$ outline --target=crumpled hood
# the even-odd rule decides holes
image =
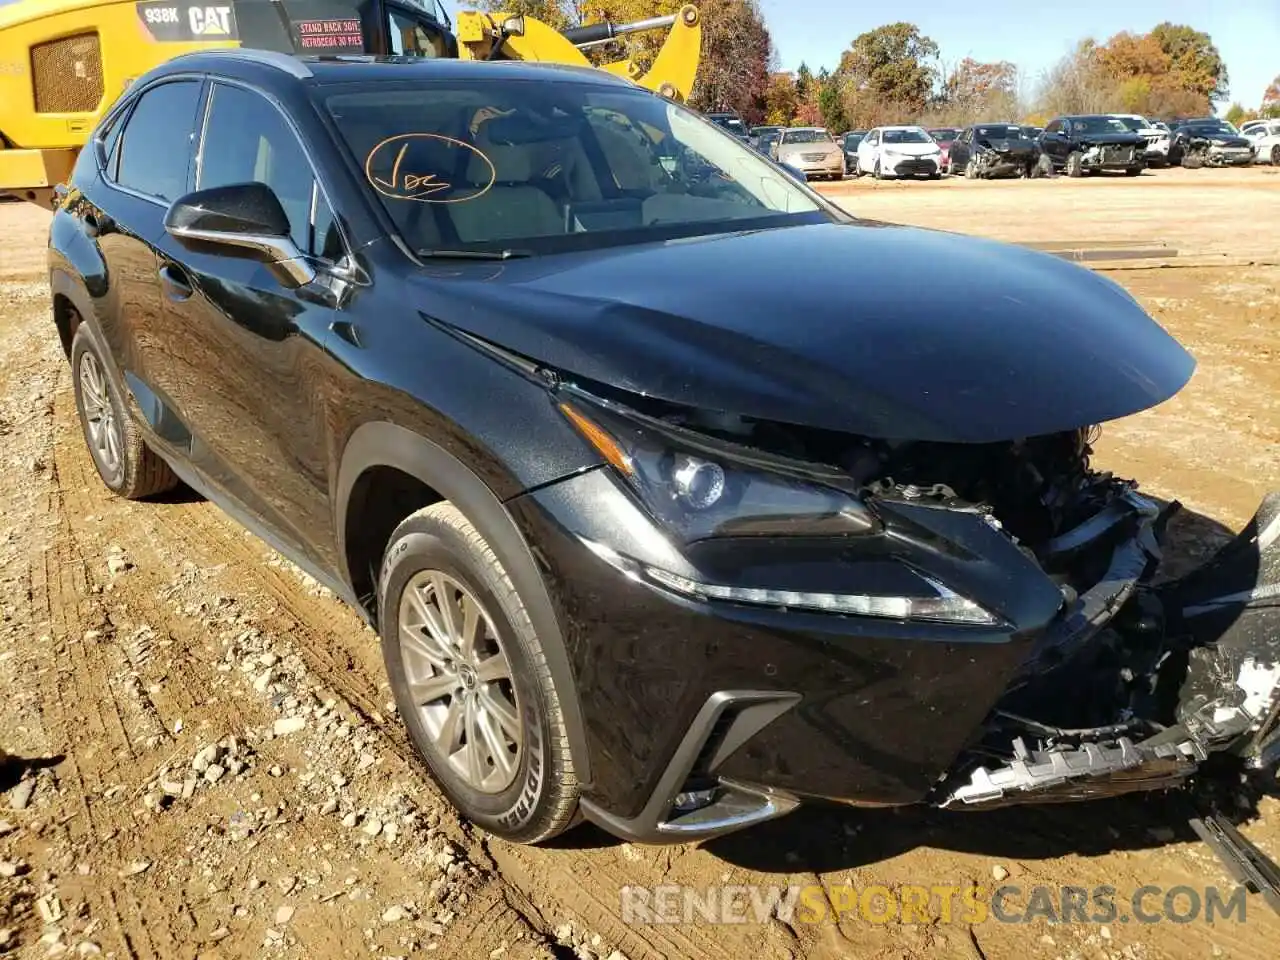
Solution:
[[[1075,428],[1132,414],[1167,399],[1187,382],[1196,362],[1113,281],[1051,255],[983,239],[937,231],[865,222],[852,225],[818,224],[503,262],[425,268],[416,278],[423,317],[468,333],[574,376],[686,405],[876,437],[962,442],[991,442]]]
[[[1038,153],[1036,142],[1020,139],[996,138],[982,138],[977,141],[978,145],[991,149],[1000,154],[1023,155],[1029,156]]]

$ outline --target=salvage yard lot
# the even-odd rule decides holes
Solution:
[[[388,702],[376,637],[346,610],[210,505],[187,495],[139,505],[110,498],[94,474],[75,420],[69,377],[53,334],[42,273],[47,214],[27,205],[0,204],[0,712],[0,747],[22,757],[53,757],[33,780],[0,798],[0,929],[19,956],[46,957],[51,943],[123,957],[559,957],[784,958],[1045,958],[1272,957],[1280,920],[1251,896],[1246,922],[1067,925],[945,922],[805,924],[626,926],[618,908],[623,885],[807,884],[910,885],[1112,885],[1121,901],[1142,885],[1230,886],[1226,873],[1162,797],[1003,813],[963,814],[809,809],[757,831],[699,847],[637,848],[582,828],[550,848],[528,849],[486,839],[457,820],[413,762]],[[1200,360],[1195,377],[1178,398],[1101,431],[1098,463],[1188,507],[1178,530],[1190,554],[1203,553],[1245,523],[1265,491],[1280,487],[1280,233],[1280,169],[1159,171],[1137,178],[995,182],[873,182],[869,178],[818,187],[858,215],[1024,242],[1163,244],[1179,253],[1158,268],[1135,261],[1110,272]],[[1266,798],[1245,833],[1280,858],[1280,802]],[[215,776],[197,755],[219,742]],[[1070,303],[1045,302],[1036,308],[1070,317]],[[0,791],[11,787],[10,770],[0,770]]]

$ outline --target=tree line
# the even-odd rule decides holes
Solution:
[[[1144,34],[1122,32],[1103,42],[1086,38],[1029,85],[1012,62],[946,61],[938,44],[909,22],[889,23],[856,36],[835,65],[814,71],[804,63],[794,72],[779,71],[773,41],[756,0],[697,0],[703,29],[701,64],[689,104],[700,111],[736,111],[748,124],[821,125],[831,130],[865,129],[885,123],[917,122],[929,125],[960,125],[990,119],[1041,124],[1059,114],[1104,112],[1133,113],[1167,121],[1209,114],[1229,97],[1227,66],[1209,35],[1186,25],[1163,22]],[[682,0],[463,0],[475,8],[529,14],[559,29],[607,20],[620,23],[677,12]],[[607,47],[585,51],[595,63],[630,56],[647,69],[663,40],[663,31],[622,37]],[[1236,123],[1258,116],[1280,118],[1280,76],[1276,76],[1255,112],[1233,103],[1226,117]]]

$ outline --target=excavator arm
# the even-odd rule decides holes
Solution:
[[[606,43],[622,36],[670,27],[670,31],[650,68],[646,71],[630,58],[605,64],[601,68],[673,100],[686,101],[690,95],[700,61],[701,43],[701,23],[698,8],[688,3],[676,14],[623,24],[601,23],[588,25],[559,32],[542,22],[523,15],[466,11],[458,13],[458,36],[461,58],[478,60],[499,59],[562,63],[588,67],[595,66],[582,51],[586,48]]]

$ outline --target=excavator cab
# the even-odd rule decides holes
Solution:
[[[689,97],[700,57],[701,25],[697,9],[690,4],[674,15],[620,25],[602,23],[560,32],[530,16],[460,11],[457,31],[438,0],[19,0],[0,6],[0,190],[43,205],[52,205],[54,186],[67,178],[84,143],[103,115],[130,84],[157,65],[179,55],[201,49],[242,46],[298,55],[365,55],[524,60],[594,66],[583,50],[634,32],[669,28],[669,35],[647,72],[628,59],[599,66],[674,100]]]

